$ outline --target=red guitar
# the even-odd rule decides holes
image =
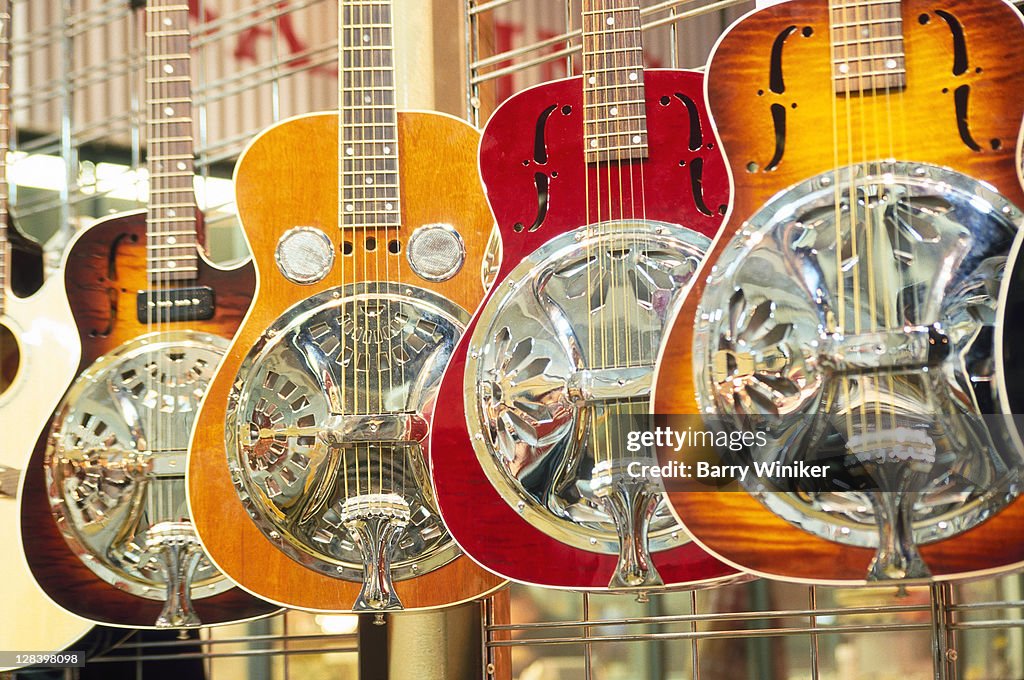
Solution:
[[[681,530],[661,500],[660,488],[633,474],[652,458],[650,449],[627,442],[631,430],[646,429],[653,365],[666,319],[671,317],[727,208],[728,181],[703,102],[701,75],[689,71],[644,71],[638,3],[621,0],[585,0],[583,21],[584,75],[534,87],[503,103],[482,133],[480,170],[503,240],[504,258],[488,296],[463,336],[440,386],[432,433],[432,472],[442,517],[462,549],[487,568],[514,580],[543,585],[579,588],[648,588],[666,584],[694,584],[733,576],[735,572],[704,553]]]

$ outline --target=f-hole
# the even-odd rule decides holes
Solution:
[[[547,173],[538,171],[534,173],[534,186],[537,197],[537,209],[534,219],[528,230],[524,222],[517,222],[512,226],[515,232],[529,231],[534,232],[540,228],[547,214],[549,203],[549,192],[550,178]],[[546,137],[546,129],[549,118],[558,108],[558,104],[553,104],[543,110],[536,121],[532,162],[537,165],[545,165],[548,161]],[[572,111],[572,107],[567,105],[562,107],[561,113],[567,117]],[[527,160],[522,163],[526,166],[531,165],[531,160]]]
[[[703,193],[703,170],[704,158],[697,157],[693,159],[689,165],[692,195],[695,205],[699,211],[706,216],[714,216],[713,211],[707,205]]]
[[[953,55],[952,73],[954,77],[961,77],[967,74],[970,68],[970,63],[965,34],[963,26],[956,16],[946,10],[935,10],[935,15],[941,18],[946,23],[951,35]],[[978,152],[982,151],[982,147],[973,136],[970,127],[969,114],[971,89],[969,84],[962,84],[954,89],[954,103],[958,132],[963,143],[972,150]],[[1001,149],[1001,139],[992,139],[991,144],[993,149]],[[928,24],[928,15],[924,14],[919,18],[922,24]]]
[[[688,114],[689,126],[689,142],[688,146],[690,151],[698,151],[703,145],[703,133],[697,104],[689,97],[681,93],[676,92],[675,96],[686,108]]]
[[[935,14],[942,18],[947,24],[952,35],[954,56],[953,65],[953,72],[954,76],[959,76],[965,74],[969,67],[969,62],[965,37],[963,26],[955,16],[948,12],[943,10],[936,10]]]
[[[773,171],[779,167],[785,152],[787,120],[786,115],[786,109],[782,104],[774,103],[771,107],[775,136],[775,152],[773,157],[765,167],[765,171]]]
[[[784,48],[786,41],[791,35],[797,31],[798,27],[793,24],[784,30],[776,37],[772,48],[770,65],[769,86],[771,91],[776,94],[783,94],[785,91],[785,85],[782,61]]]
[[[814,34],[813,28],[809,26],[800,29],[795,25],[790,25],[778,34],[773,43],[770,57],[769,72],[769,91],[775,95],[785,94],[786,88],[783,61],[784,50],[787,40],[799,30],[801,36],[808,38]],[[787,115],[786,107],[782,103],[774,102],[770,108],[773,122],[775,142],[775,149],[772,159],[764,166],[764,171],[769,172],[778,168],[784,156],[786,141]],[[756,172],[757,163],[752,162],[747,165],[750,172]],[[757,95],[764,96],[765,92],[761,90]]]
[[[108,285],[105,290],[108,308],[107,323],[105,328],[93,328],[88,335],[92,337],[105,337],[111,334],[116,323],[117,315],[117,305],[119,297],[119,290],[115,285]],[[107,255],[106,277],[109,284],[113,284],[118,280],[117,265],[119,248],[126,239],[133,243],[138,243],[138,236],[130,233],[122,233],[112,240]]]
[[[960,136],[965,145],[975,151],[981,151],[981,147],[974,139],[970,130],[968,118],[970,90],[970,86],[965,84],[956,88],[954,95],[955,106],[958,130]]]

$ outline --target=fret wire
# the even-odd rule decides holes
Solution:
[[[646,105],[646,101],[638,99],[631,99],[629,100],[618,100],[610,102],[592,102],[584,104],[585,108],[592,109],[618,107],[629,107],[639,105]]]
[[[904,59],[905,55],[901,52],[894,53],[883,53],[875,55],[863,55],[845,56],[838,59],[836,63],[841,64],[853,62],[860,62],[873,60]]]
[[[906,71],[902,69],[891,69],[893,70],[877,71],[860,71],[855,74],[839,74],[833,75],[833,80],[838,81],[853,81],[853,80],[872,76],[905,75]]]
[[[186,203],[167,203],[161,204],[156,208],[159,209],[167,210],[174,209],[188,209],[196,207],[194,202],[190,202]]]
[[[833,28],[841,29],[848,28],[861,28],[873,25],[880,25],[898,23],[902,23],[902,17],[896,17],[894,18],[870,19],[856,22],[840,23],[833,24]]]
[[[900,36],[895,34],[891,36],[884,36],[872,38],[862,38],[846,41],[834,41],[833,45],[837,47],[847,47],[861,45],[870,43],[889,42],[896,42],[900,41]]]
[[[146,60],[151,64],[158,62],[164,62],[174,60],[189,60],[191,55],[186,53],[179,53],[175,54],[171,54],[163,55],[159,54],[155,55],[147,55]]]

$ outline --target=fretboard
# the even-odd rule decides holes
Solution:
[[[146,71],[147,97],[147,163],[150,185],[147,221],[147,270],[150,283],[153,287],[196,279],[197,269],[197,238],[196,210],[193,187],[193,142],[188,4],[183,0],[149,0],[147,7],[147,67]]]
[[[392,13],[390,0],[341,0],[339,15],[339,85],[340,118],[339,157],[340,213],[345,228],[397,228],[400,224],[400,202],[397,120],[394,80]]]
[[[625,0],[583,0],[584,139],[587,163],[614,160],[641,159],[647,157],[647,136],[642,43],[639,5]]]
[[[833,73],[836,93],[868,93],[902,88],[906,81],[905,58],[900,0],[830,0]]]
[[[7,177],[7,161],[9,146],[10,112],[10,44],[11,0],[0,0],[0,315],[5,312],[8,289],[11,255],[8,234],[9,191]]]

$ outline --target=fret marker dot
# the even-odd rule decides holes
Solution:
[[[385,209],[389,211],[392,210],[393,210],[394,207],[392,203],[389,202],[385,204]]]
[[[384,146],[382,150],[384,155],[387,155],[391,153],[391,148],[387,146]]]
[[[370,34],[366,33],[362,35],[362,39],[364,43],[367,43],[371,41],[371,37]]]
[[[371,96],[368,95],[364,97],[364,103],[366,103],[368,104],[372,102],[372,100]]]
[[[165,115],[169,116],[173,116],[174,115],[174,111],[173,107],[169,106],[166,106],[164,110]]]
[[[351,212],[355,209],[354,208],[353,204],[346,204],[345,206],[345,210],[349,212]]]
[[[163,67],[164,72],[168,74],[170,74],[174,72],[174,67],[170,64],[165,64]]]
[[[606,19],[606,24],[610,26],[615,24],[615,21],[614,17],[610,16]]]
[[[171,217],[172,217],[176,216],[176,212],[174,209],[171,209],[167,210],[167,215]]]
[[[180,160],[177,164],[177,169],[183,171],[187,169],[187,164],[184,162],[180,162]]]
[[[588,83],[592,85],[596,84],[597,80],[595,76],[590,76],[588,79]]]
[[[590,141],[590,145],[592,148],[597,147],[598,143],[596,139],[594,139]]]
[[[617,107],[612,106],[609,110],[609,115],[613,116],[617,115],[618,111]]]
[[[373,184],[373,180],[371,177],[367,177],[365,178],[365,182],[368,186],[369,185]]]
[[[632,142],[635,144],[639,144],[641,141],[641,136],[639,135],[634,135],[632,138]]]
[[[629,80],[634,81],[638,80],[638,74],[634,72],[633,72],[629,74]]]
[[[345,150],[346,155],[352,156],[354,153],[354,149],[351,147],[347,147]]]
[[[171,269],[175,268],[176,265],[175,261],[171,260],[167,262],[167,267]]]
[[[168,236],[166,239],[166,243],[172,245],[176,243],[176,238],[173,236]]]
[[[164,18],[163,21],[163,25],[168,26],[174,25],[172,19],[168,18]]]
[[[839,65],[839,71],[844,74],[849,72],[849,65],[844,63]]]
[[[888,59],[886,62],[886,67],[890,69],[894,69],[897,67],[897,63],[895,59]]]

